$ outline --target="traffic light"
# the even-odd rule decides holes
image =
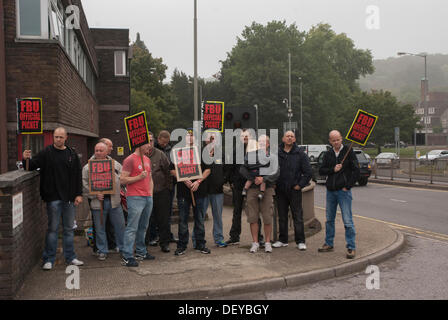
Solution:
[[[239,129],[248,128],[257,129],[257,112],[256,107],[253,106],[249,107],[225,107],[225,112],[224,129]]]

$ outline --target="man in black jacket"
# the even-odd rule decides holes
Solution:
[[[277,182],[276,194],[278,206],[279,224],[279,240],[272,246],[276,248],[283,247],[288,245],[288,209],[291,208],[292,216],[294,224],[295,241],[299,250],[306,250],[304,228],[302,204],[302,189],[307,186],[312,177],[312,172],[308,157],[295,143],[295,134],[291,131],[287,131],[283,137],[279,150],[278,156],[279,158],[280,176]]]
[[[65,145],[67,138],[67,133],[64,128],[60,127],[54,130],[53,139],[54,143],[38,153],[35,157],[31,158],[31,151],[26,149],[23,153],[23,165],[29,158],[29,171],[40,168],[40,192],[42,199],[46,202],[48,218],[48,228],[46,236],[45,248],[43,254],[43,270],[51,270],[55,262],[58,238],[58,230],[61,217],[63,225],[63,250],[66,263],[79,266],[84,264],[78,260],[74,251],[74,234],[75,206],[78,206],[82,201],[82,174],[80,161],[76,153],[73,149]]]
[[[317,250],[320,252],[326,252],[333,251],[333,247],[335,232],[335,220],[337,205],[339,204],[342,214],[342,218],[344,223],[347,252],[347,259],[354,259],[356,252],[355,238],[356,234],[352,217],[352,195],[351,190],[359,176],[359,165],[356,157],[352,149],[342,144],[342,137],[339,131],[334,130],[329,133],[329,141],[333,148],[324,154],[322,165],[319,170],[319,175],[327,176],[326,185],[327,189],[326,200],[326,236],[324,245]]]

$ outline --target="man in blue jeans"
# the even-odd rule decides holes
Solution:
[[[195,249],[204,254],[209,254],[212,252],[206,247],[204,222],[205,218],[205,201],[208,201],[207,192],[207,185],[204,181],[210,173],[209,166],[202,162],[201,161],[202,179],[197,179],[177,182],[177,201],[179,212],[178,239],[177,248],[174,255],[179,256],[185,254],[189,240],[188,220],[190,209],[192,205],[191,190],[195,200],[196,206],[193,206],[194,220],[194,227],[193,231],[195,244]],[[194,139],[192,130],[188,129],[186,137],[187,145],[190,146],[194,145]],[[173,164],[171,166],[171,171],[172,175],[175,175],[175,168]]]
[[[326,200],[326,236],[324,245],[317,252],[328,252],[333,251],[334,238],[335,234],[335,220],[337,205],[339,204],[345,229],[345,233],[347,252],[346,258],[353,259],[356,254],[356,249],[355,240],[356,234],[352,216],[352,195],[351,190],[359,176],[359,165],[356,157],[352,149],[342,144],[342,137],[339,131],[334,130],[329,133],[329,141],[333,148],[324,154],[322,164],[319,170],[319,175],[327,175],[326,185],[327,189]]]
[[[154,256],[150,255],[147,251],[145,243],[145,238],[153,205],[153,191],[154,187],[151,175],[151,163],[149,158],[143,155],[149,151],[150,145],[146,144],[138,148],[124,160],[122,171],[120,178],[120,183],[127,186],[126,196],[128,211],[127,225],[124,234],[124,239],[122,256],[123,264],[128,267],[137,267],[139,263],[135,260],[154,260]],[[134,259],[134,243],[136,247],[136,255]],[[144,168],[142,165],[142,158],[144,163]]]
[[[93,218],[96,234],[95,240],[97,249],[98,259],[102,261],[106,260],[108,252],[111,248],[109,247],[106,228],[107,228],[106,222],[110,220],[114,234],[114,241],[121,252],[123,249],[123,237],[125,225],[124,217],[121,205],[120,190],[119,186],[120,184],[119,178],[122,170],[122,166],[117,161],[113,161],[114,164],[115,194],[89,194],[89,164],[85,165],[82,172],[84,195],[88,197],[89,203]],[[102,142],[98,142],[95,147],[95,152],[91,160],[112,160],[112,158],[108,156],[108,146]],[[101,213],[101,204],[103,207],[103,213]]]
[[[47,271],[52,269],[55,263],[58,240],[58,236],[59,224],[62,216],[63,230],[63,250],[65,259],[67,264],[79,266],[85,264],[78,260],[74,251],[74,233],[75,207],[82,203],[82,175],[79,157],[73,149],[65,145],[65,143],[68,137],[66,129],[62,127],[57,127],[53,134],[53,144],[40,151],[37,155],[31,158],[31,150],[25,150],[23,153],[23,160],[24,169],[27,158],[29,161],[29,171],[40,168],[40,193],[47,206],[48,226],[45,242],[45,248],[43,254],[43,270]]]
[[[222,216],[224,196],[223,190],[223,186],[225,182],[224,177],[223,162],[222,158],[214,159],[215,153],[215,147],[220,148],[220,143],[213,132],[208,132],[206,139],[205,155],[209,155],[210,161],[206,161],[207,163],[211,162],[210,167],[211,172],[206,181],[207,185],[208,200],[204,203],[205,207],[204,212],[206,212],[210,202],[213,218],[213,238],[217,247],[222,248],[227,247],[227,243],[224,241]]]

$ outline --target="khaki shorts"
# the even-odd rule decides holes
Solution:
[[[246,210],[247,220],[248,223],[257,223],[259,218],[260,211],[264,224],[272,224],[273,220],[273,197],[275,193],[274,188],[270,187],[265,190],[263,200],[259,202],[258,195],[260,193],[259,188],[250,188],[247,192]]]

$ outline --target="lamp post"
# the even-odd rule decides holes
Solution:
[[[423,102],[424,108],[424,115],[425,135],[425,146],[427,146],[427,136],[428,130],[427,126],[428,106],[427,102],[428,90],[427,68],[427,54],[418,54],[403,52],[398,52],[397,55],[400,56],[407,55],[416,56],[424,58],[424,79],[425,83],[424,88],[424,98]]]
[[[198,121],[198,94],[197,63],[197,0],[194,0],[194,121]]]
[[[288,103],[288,99],[284,97],[283,102],[285,105],[287,109],[289,121],[289,130],[293,130],[292,129],[291,119],[293,115],[291,107]]]
[[[303,78],[299,77],[300,85],[300,129],[301,141],[301,145],[303,145],[303,116],[302,99],[302,79]]]

